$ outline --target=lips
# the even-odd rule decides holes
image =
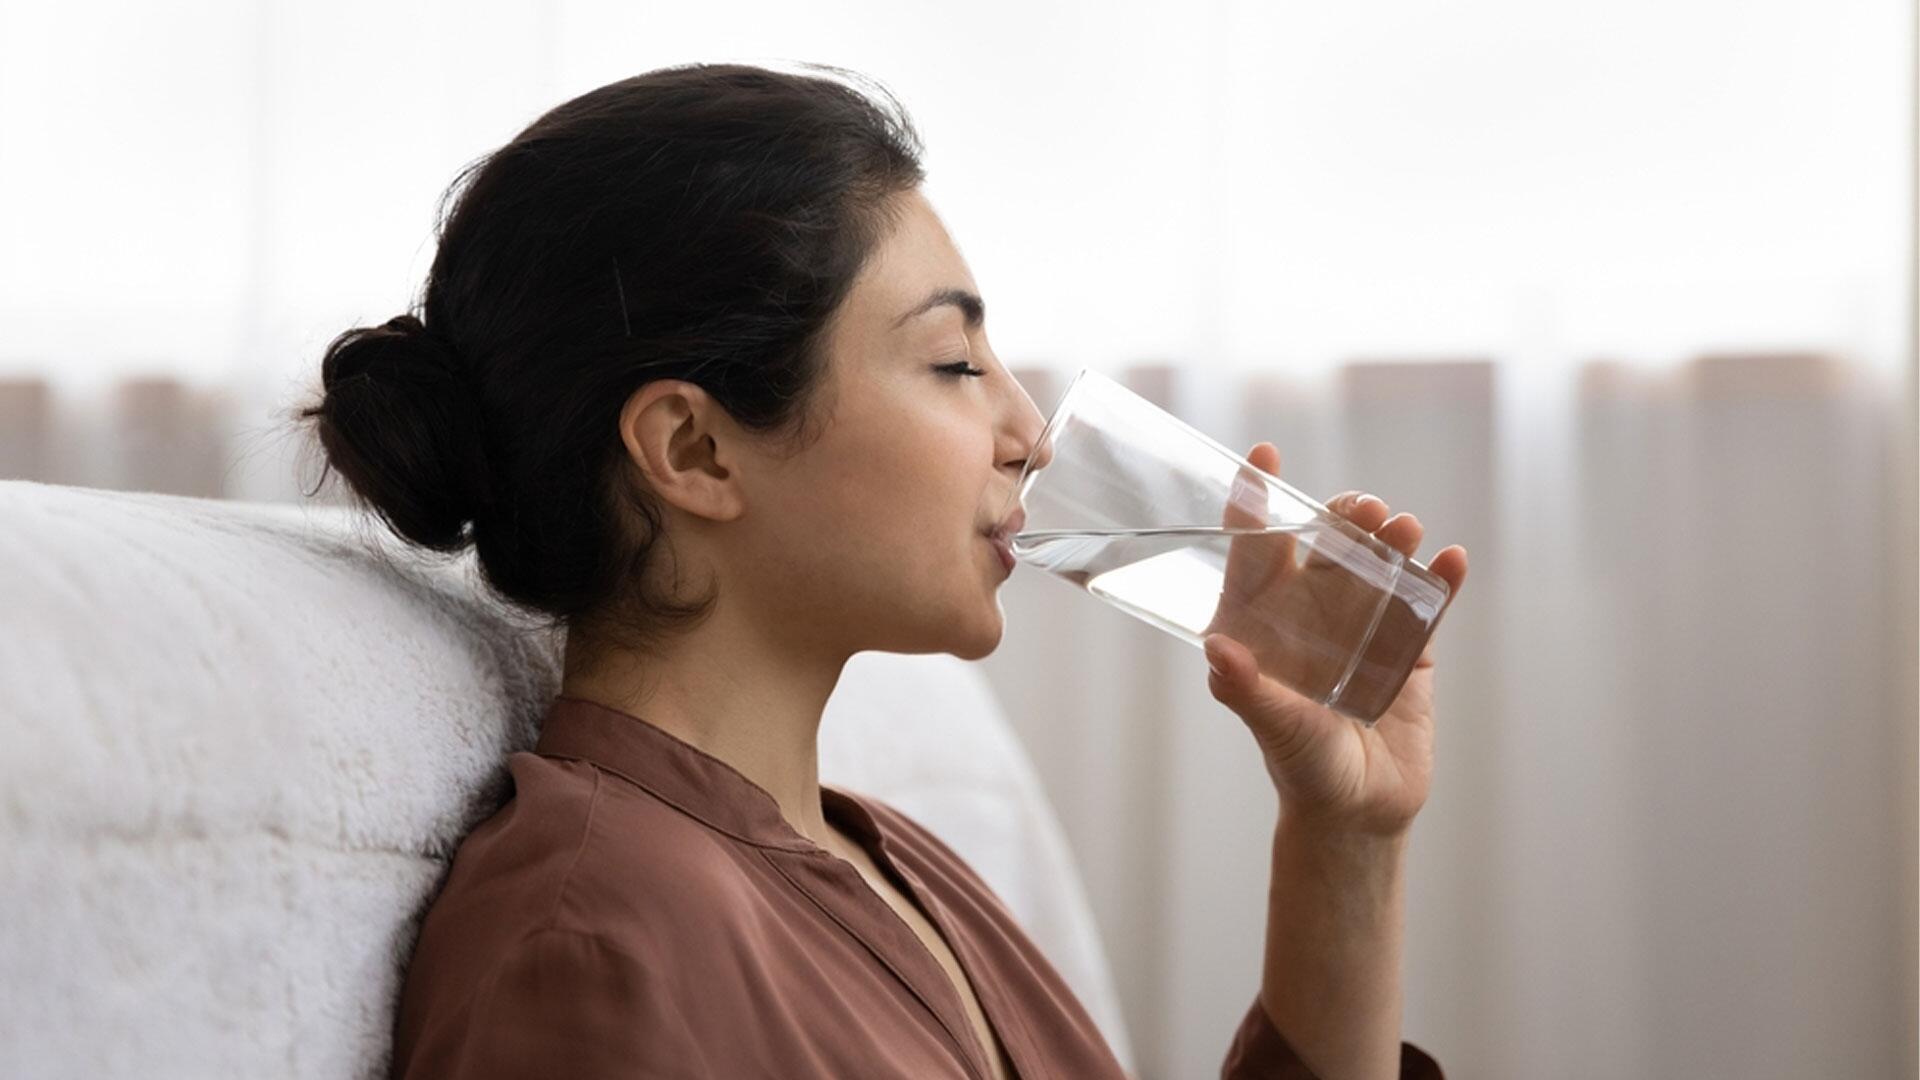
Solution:
[[[1012,514],[1002,523],[989,531],[988,535],[998,540],[1005,540],[1018,533],[1025,523],[1026,517],[1024,507],[1017,507]]]
[[[997,535],[988,536],[989,541],[999,558],[1004,568],[1010,572],[1015,568],[1016,560],[1007,540]]]
[[[998,526],[988,530],[986,534],[1006,570],[1011,572],[1017,564],[1011,545],[1011,537],[1016,535],[1025,522],[1024,508],[1016,508],[1013,514]]]

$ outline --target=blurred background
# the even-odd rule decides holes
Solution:
[[[311,485],[286,414],[317,387],[318,356],[331,336],[405,311],[431,260],[434,203],[456,172],[560,100],[649,68],[695,60],[835,63],[880,79],[902,99],[927,142],[927,187],[989,300],[989,339],[1045,411],[1083,365],[1107,372],[1231,447],[1275,441],[1288,482],[1320,497],[1363,488],[1425,523],[1421,560],[1453,542],[1470,549],[1472,577],[1438,635],[1438,777],[1411,846],[1404,1033],[1460,1077],[1914,1076],[1916,913],[1915,8],[1898,0],[1617,0],[1613,3],[1002,2],[661,5],[607,0],[275,3],[0,0],[0,478],[286,502]],[[1241,721],[1210,698],[1199,652],[1026,567],[1003,586],[1008,636],[984,665],[1042,774],[1089,886],[1140,1075],[1161,1080],[1212,1075],[1258,980],[1274,795]]]

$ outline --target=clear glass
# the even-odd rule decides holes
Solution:
[[[1083,368],[1064,391],[997,522],[1015,556],[1198,648],[1208,633],[1223,632],[1251,649],[1265,675],[1370,727],[1396,698],[1451,599],[1443,578],[1105,375]]]

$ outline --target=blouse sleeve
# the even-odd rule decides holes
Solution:
[[[1243,1019],[1230,1044],[1222,1067],[1221,1080],[1320,1080],[1298,1057],[1273,1023],[1256,993],[1253,1004]],[[1425,1052],[1410,1042],[1402,1042],[1399,1075],[1402,1080],[1444,1080],[1443,1072],[1437,1062]]]
[[[452,1075],[479,1080],[565,1076],[579,1080],[687,1078],[708,1076],[702,1052],[692,1039],[676,1003],[653,991],[654,983],[644,963],[589,932],[542,928],[526,936],[503,954],[475,993],[472,1010],[458,1036],[459,1052],[450,1056],[460,1064]]]

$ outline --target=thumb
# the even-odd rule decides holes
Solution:
[[[1210,670],[1209,687],[1215,698],[1242,717],[1252,731],[1270,765],[1284,762],[1301,748],[1312,743],[1328,724],[1321,705],[1261,672],[1252,651],[1226,634],[1214,633],[1202,639]]]

